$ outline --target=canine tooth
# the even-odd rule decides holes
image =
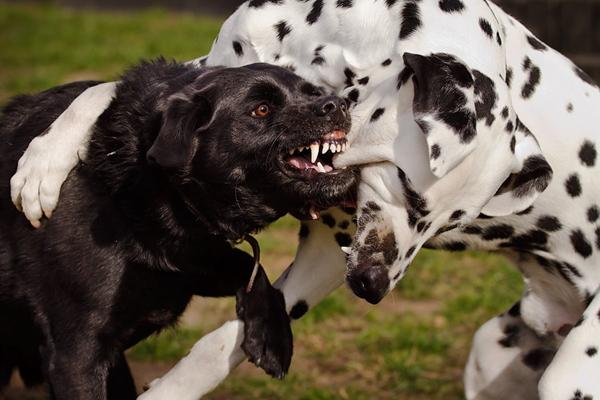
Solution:
[[[323,143],[322,148],[322,154],[325,154],[329,149],[329,145],[330,147],[329,143],[325,142],[327,143]]]
[[[309,212],[312,219],[315,220],[319,219],[320,216],[317,210],[313,207],[311,207]]]
[[[293,154],[295,151],[295,149],[291,149],[289,150],[288,151],[289,155],[293,155]]]
[[[326,173],[326,171],[324,167],[321,163],[322,162],[318,162],[317,165],[318,171],[322,173]]]
[[[318,157],[319,153],[319,144],[317,143],[313,143],[310,145],[311,157],[311,163],[315,163]]]

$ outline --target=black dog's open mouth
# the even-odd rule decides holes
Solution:
[[[334,156],[347,150],[348,146],[346,136],[346,132],[341,130],[333,130],[320,138],[304,145],[288,149],[288,154],[284,157],[284,161],[293,171],[298,171],[303,175],[309,177],[317,176],[320,174],[329,174],[337,172],[333,165],[333,160]]]

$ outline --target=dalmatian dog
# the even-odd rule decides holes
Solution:
[[[453,250],[478,249],[503,252],[522,273],[527,287],[522,300],[503,314],[487,322],[476,333],[465,374],[465,390],[467,399],[538,399],[549,400],[600,399],[600,354],[600,296],[596,296],[600,282],[600,194],[596,186],[600,90],[582,70],[545,44],[497,6],[485,0],[248,0],[226,21],[209,55],[190,62],[196,65],[243,65],[259,61],[285,66],[301,76],[348,98],[354,121],[347,152],[335,156],[335,166],[363,165],[356,212],[339,208],[322,212],[319,220],[303,222],[296,259],[275,284],[284,294],[290,316],[297,319],[345,281],[359,297],[376,304],[400,281],[421,246]],[[35,226],[56,207],[62,182],[85,153],[91,127],[110,101],[114,83],[88,89],[40,136],[30,143],[11,182],[13,199]],[[142,395],[141,399],[196,399],[214,388],[245,358],[239,347],[244,334],[241,322],[232,320],[200,340],[177,366]]]

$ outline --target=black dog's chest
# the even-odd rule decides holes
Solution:
[[[177,274],[157,271],[137,271],[138,267],[130,266],[125,271],[119,284],[119,290],[115,293],[114,302],[111,311],[110,320],[108,325],[118,343],[115,343],[123,349],[128,348],[149,335],[174,324],[184,311],[191,299],[192,292],[187,289],[183,278]]]

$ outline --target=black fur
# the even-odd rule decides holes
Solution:
[[[281,376],[289,366],[292,350],[291,332],[282,294],[271,286],[262,270],[249,294],[244,290],[254,263],[252,256],[233,247],[230,243],[260,229],[289,211],[299,212],[309,204],[322,208],[337,203],[355,184],[355,172],[346,170],[317,176],[290,168],[283,159],[288,149],[308,143],[333,129],[349,129],[346,112],[319,116],[315,110],[329,97],[285,69],[258,64],[241,68],[209,68],[203,70],[162,60],[137,66],[124,75],[114,100],[97,122],[86,162],[71,173],[61,192],[61,201],[52,218],[34,231],[10,203],[8,182],[16,169],[17,162],[35,133],[44,131],[81,92],[98,82],[81,82],[61,86],[33,96],[16,97],[3,111],[0,122],[0,349],[0,385],[6,384],[11,371],[18,367],[26,383],[48,380],[53,399],[134,399],[135,389],[122,351],[176,321],[194,294],[205,296],[238,296],[238,310],[248,327],[244,348],[252,360],[262,360],[260,366],[272,375]],[[267,118],[252,117],[251,111],[264,102],[273,110]]]

